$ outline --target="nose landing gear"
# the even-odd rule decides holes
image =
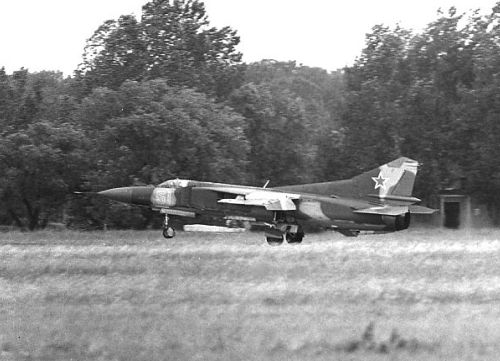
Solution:
[[[167,214],[165,214],[165,218],[163,226],[163,236],[168,239],[173,238],[175,235],[175,230],[171,227],[168,224],[169,219]]]

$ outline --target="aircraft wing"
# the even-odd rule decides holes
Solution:
[[[228,198],[220,199],[218,203],[243,205],[246,206],[261,206],[266,208],[266,210],[273,211],[292,211],[297,209],[296,204],[293,202],[301,197],[297,194],[278,192],[270,190],[240,187],[202,187],[204,189],[226,194],[231,194],[236,195],[236,198]]]

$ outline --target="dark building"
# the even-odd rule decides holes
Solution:
[[[467,182],[465,177],[455,181],[448,187],[442,189],[439,195],[440,201],[439,211],[437,215],[438,219],[437,223],[446,228],[455,229],[462,229],[474,227],[485,227],[493,225],[485,205],[477,201],[467,190]]]
[[[472,227],[473,225],[471,198],[459,189],[447,188],[440,193],[440,211],[439,211],[442,224],[445,228],[450,228],[455,229]]]

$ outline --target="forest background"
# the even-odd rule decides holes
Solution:
[[[154,0],[143,6],[141,19],[128,15],[104,22],[87,41],[80,66],[70,78],[57,71],[30,72],[23,68],[10,74],[0,68],[0,224],[34,231],[54,222],[73,228],[96,229],[105,227],[141,229],[161,223],[152,211],[104,201],[100,198],[73,195],[74,191],[98,191],[112,187],[157,184],[171,177],[262,186],[269,179],[272,186],[344,179],[403,155],[422,162],[414,192],[426,205],[437,208],[439,192],[456,180],[462,180],[466,191],[487,206],[493,221],[500,224],[500,1],[487,15],[477,12],[459,13],[453,8],[439,14],[420,34],[398,26],[375,25],[366,37],[365,47],[352,66],[334,71],[266,59],[256,63],[245,64],[236,48],[240,41],[234,28],[212,28],[202,0]]]

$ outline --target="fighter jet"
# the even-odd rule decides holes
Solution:
[[[269,188],[264,188],[181,179],[168,180],[156,186],[140,186],[116,188],[102,191],[97,193],[114,201],[147,206],[165,215],[162,235],[166,238],[173,238],[176,232],[169,225],[169,216],[197,218],[203,214],[230,220],[245,221],[266,226],[265,236],[269,245],[280,245],[285,240],[291,244],[301,243],[304,237],[304,228],[331,229],[347,236],[354,236],[366,232],[376,233],[400,231],[408,228],[412,214],[429,214],[435,210],[415,205],[421,200],[411,195],[419,163],[405,156],[347,180]]]

